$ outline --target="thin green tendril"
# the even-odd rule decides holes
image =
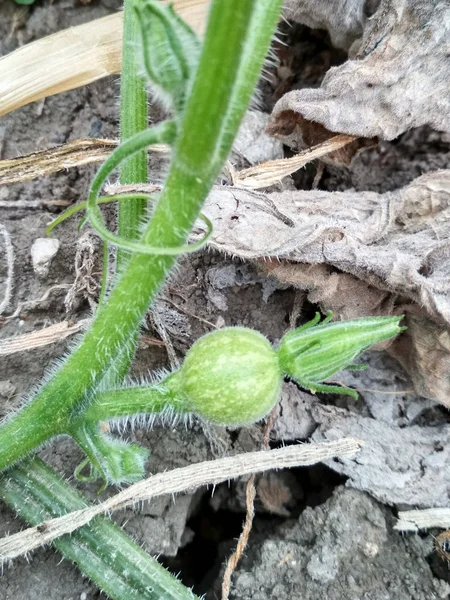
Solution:
[[[114,234],[107,229],[102,215],[98,206],[100,190],[107,179],[118,166],[132,155],[152,145],[162,143],[172,144],[175,138],[177,130],[175,122],[167,121],[156,127],[140,132],[116,148],[99,169],[91,185],[86,206],[87,216],[92,226],[97,232],[101,238],[121,248],[135,253],[155,255],[168,255],[175,256],[182,253],[189,253],[197,251],[205,245],[211,236],[212,232],[212,224],[208,218],[202,215],[203,219],[207,226],[208,231],[200,241],[193,244],[174,247],[157,247],[126,239]]]
[[[67,219],[81,211],[86,210],[87,203],[86,201],[70,207],[63,212],[55,219],[50,223],[46,229],[46,235],[49,236],[53,229]],[[135,194],[128,194],[105,196],[99,198],[97,204],[105,204],[117,201],[126,200],[143,200],[150,201],[155,200],[152,194],[137,193]],[[81,225],[81,228],[85,220],[84,218]]]
[[[97,481],[97,476],[93,472],[93,466],[88,457],[87,457],[74,469],[74,476],[77,481],[91,483]],[[87,466],[88,464],[90,468],[90,475],[82,475],[81,471]]]
[[[204,213],[200,213],[199,218],[201,218],[207,227],[207,231],[204,237],[198,242],[194,244],[172,248],[143,246],[147,248],[154,248],[155,251],[144,252],[151,254],[177,254],[183,252],[193,252],[201,248],[210,238],[212,234],[213,226],[211,221]],[[130,200],[138,200],[157,201],[152,194],[137,193],[135,194],[122,194],[100,197],[96,204],[105,204],[117,201]],[[53,221],[49,225],[46,230],[46,235],[49,236],[53,229],[70,217],[87,208],[87,202],[83,202],[71,207],[62,213]],[[81,229],[86,221],[84,217],[79,227]]]

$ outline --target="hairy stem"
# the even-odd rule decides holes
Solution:
[[[246,61],[250,62],[255,80],[261,67],[261,51],[243,42],[255,26],[253,15],[255,5],[264,3],[268,7],[275,3],[271,0],[247,0],[215,0],[212,5],[200,63],[179,129],[180,133],[175,143],[174,154],[165,187],[149,224],[142,237],[142,243],[161,247],[178,246],[184,243],[200,211],[202,205],[231,148],[232,132],[225,130],[230,126],[229,111],[234,110],[233,124],[237,127],[250,99],[250,89],[240,95],[241,105],[230,109],[237,89],[243,85],[236,80]],[[92,391],[117,360],[118,356],[133,342],[136,330],[175,260],[173,256],[149,256],[137,253],[130,259],[104,307],[99,310],[94,323],[81,344],[48,382],[31,403],[0,429],[0,438],[8,438],[6,443],[0,442],[0,469],[5,468],[54,432],[65,433],[74,412],[78,416],[90,402]],[[276,22],[275,12],[269,11],[271,24],[266,29],[266,49]],[[30,430],[30,422],[34,416],[39,424],[39,428]],[[29,427],[26,435],[14,423]],[[257,59],[253,58],[252,50],[256,53]],[[13,430],[17,437],[12,439]]]
[[[196,596],[134,542],[118,527],[105,517],[96,517],[91,523],[54,541],[54,546],[68,559],[75,563],[80,569],[88,577],[113,600],[196,600]],[[48,520],[88,506],[88,502],[39,458],[35,457],[25,461],[14,469],[4,474],[0,479],[0,498],[20,515],[29,525],[38,525]]]
[[[110,597],[117,600],[194,600],[195,595],[139,547],[119,528],[107,519],[101,517],[73,534],[57,540],[54,545],[64,556],[73,562],[104,592]],[[35,458],[23,462],[0,480],[0,496],[30,524],[35,525],[47,519],[69,513],[88,504],[71,487],[39,459]],[[133,9],[133,0],[125,0],[123,66],[121,92],[121,137],[122,143],[147,127],[147,101],[143,80],[137,76],[135,49],[137,30],[136,18]],[[120,203],[119,208],[119,235],[129,238],[137,237],[140,223],[145,213],[146,198],[135,198],[133,203]],[[147,155],[145,150],[132,155],[121,167],[121,184],[147,182]],[[134,353],[138,327],[136,323],[135,333],[126,348],[118,355],[116,364],[104,375],[111,385],[122,380],[129,368]],[[52,432],[43,428],[34,432],[34,443],[43,441]],[[117,266],[119,270],[126,264],[127,254],[119,250],[117,256]],[[106,285],[108,255],[105,243],[106,254],[103,290]],[[3,443],[10,444],[14,426],[3,439]],[[44,421],[50,426],[53,421],[49,418]]]
[[[174,375],[170,375],[162,381],[152,385],[118,388],[98,393],[83,415],[83,420],[90,423],[96,423],[112,419],[142,414],[161,414],[166,410],[170,410],[176,413],[186,412],[186,406],[181,396],[171,384]]]
[[[145,87],[145,80],[140,76],[136,48],[139,38],[139,24],[135,13],[133,0],[126,0],[124,6],[122,64],[120,114],[120,139],[122,143],[147,128],[147,93]],[[140,199],[130,203],[118,205],[118,234],[126,238],[136,238],[141,224],[146,212],[146,200]],[[121,185],[143,183],[147,183],[147,152],[143,150],[130,157],[120,168],[120,181]],[[119,249],[117,256],[117,270],[121,270],[127,257],[125,253]]]

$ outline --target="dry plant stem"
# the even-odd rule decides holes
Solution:
[[[222,600],[228,600],[231,586],[231,577],[235,570],[243,554],[247,545],[253,522],[255,512],[254,507],[254,501],[256,496],[255,479],[255,475],[251,475],[247,483],[246,490],[246,516],[243,529],[239,537],[235,552],[230,557],[227,562],[222,584]]]
[[[254,502],[256,495],[255,478],[255,474],[252,474],[247,483],[246,488],[246,516],[243,529],[239,537],[235,552],[230,557],[227,562],[222,584],[222,600],[228,600],[231,586],[231,577],[240,561],[247,545],[251,531],[255,513]],[[263,450],[268,450],[269,446],[270,436],[275,422],[278,406],[274,406],[269,416],[264,430],[263,445]]]
[[[353,136],[345,135],[337,135],[322,143],[302,151],[290,158],[270,161],[233,173],[233,184],[242,187],[253,189],[258,189],[268,187],[280,181],[285,177],[290,175],[308,163],[346,146],[358,138]]]
[[[310,443],[273,450],[252,452],[191,465],[152,476],[133,485],[98,505],[86,507],[41,524],[5,538],[0,543],[0,560],[8,560],[30,551],[63,535],[72,532],[85,525],[99,515],[112,512],[161,495],[192,491],[202,486],[219,484],[230,479],[267,470],[308,466],[334,458],[343,458],[353,456],[363,445],[359,440],[349,438],[325,443]]]
[[[92,321],[91,319],[83,319],[72,325],[69,321],[64,321],[44,328],[40,330],[6,339],[0,341],[0,356],[6,356],[21,352],[30,350],[51,344],[56,342],[61,341],[70,336],[79,333],[87,328]]]
[[[107,76],[121,72],[123,15],[120,11],[113,15],[62,31],[27,45],[0,59],[0,117],[34,101],[59,93],[80,87]],[[177,11],[198,34],[204,30],[209,0],[174,0],[174,5]]]
[[[13,159],[0,161],[0,185],[35,179],[45,175],[49,175],[70,168],[103,161],[109,156],[111,151],[117,146],[117,141],[104,139],[106,140],[79,140],[63,146]],[[352,142],[356,137],[339,135],[313,147],[302,151],[298,154],[290,158],[264,162],[248,169],[232,172],[233,185],[251,189],[259,189],[272,186],[312,161],[324,156]],[[147,192],[146,183],[141,187],[138,183],[118,186],[104,186],[107,194],[111,189],[116,193],[139,192]],[[148,149],[152,152],[167,154],[169,150],[169,146],[162,144],[154,144]]]
[[[83,140],[74,141],[64,145],[12,159],[0,161],[0,185],[4,185],[31,180],[50,175],[71,168],[104,161],[118,145],[117,141],[104,139]]]
[[[398,519],[393,529],[404,532],[409,531],[417,532],[421,530],[435,528],[442,528],[446,529],[450,528],[450,508],[431,508],[431,509],[404,511],[400,511],[398,515]]]
[[[3,244],[5,251],[4,253],[7,270],[4,297],[0,303],[0,316],[7,309],[10,303],[12,293],[14,272],[14,251],[9,233],[2,223],[0,226],[0,234],[3,238]]]

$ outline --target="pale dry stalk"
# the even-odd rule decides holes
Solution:
[[[133,485],[103,502],[46,522],[0,540],[0,561],[10,560],[50,542],[59,536],[70,533],[91,521],[95,516],[112,512],[161,495],[192,491],[202,486],[219,484],[230,479],[268,470],[308,466],[335,458],[344,458],[353,456],[362,447],[362,442],[356,439],[346,438],[332,442],[304,444],[266,451],[253,452],[196,464],[152,476]]]
[[[264,162],[252,167],[235,172],[232,175],[234,185],[241,187],[253,189],[267,188],[279,182],[285,177],[290,175],[312,161],[321,158],[346,146],[357,139],[356,137],[347,135],[337,135],[315,146],[301,151],[293,157],[269,161]]]
[[[404,511],[400,511],[394,529],[403,532],[410,531],[417,532],[421,530],[436,528],[450,529],[450,508],[431,508],[429,509]]]
[[[4,253],[7,271],[4,297],[0,304],[0,316],[7,309],[10,304],[13,286],[14,268],[14,252],[10,235],[4,225],[0,223],[0,234],[3,238],[3,244],[6,252]]]
[[[111,152],[117,145],[117,141],[106,139],[97,140],[78,140],[56,148],[35,153],[13,159],[0,161],[0,185],[4,185],[39,178],[71,168],[101,162],[107,158]],[[232,172],[232,179],[233,185],[248,189],[256,189],[267,188],[280,182],[283,178],[291,175],[310,162],[323,157],[353,142],[356,138],[352,136],[338,135],[316,146],[309,148],[290,158],[267,161],[254,166],[250,168]],[[121,193],[148,191],[142,183],[137,186],[121,186]],[[163,154],[168,154],[168,147],[162,144],[151,147],[151,151]]]
[[[60,146],[19,157],[0,161],[0,185],[4,185],[31,180],[50,175],[74,167],[103,162],[118,145],[117,141],[105,139],[80,139]]]
[[[12,338],[8,338],[0,341],[0,356],[7,356],[19,352],[26,351],[54,343],[65,339],[70,336],[83,331],[91,323],[91,319],[83,319],[74,324],[68,321],[64,321],[31,333],[17,336]]]
[[[256,495],[255,478],[255,474],[252,474],[247,482],[246,489],[246,516],[243,529],[239,537],[235,552],[228,559],[222,582],[222,600],[228,600],[231,586],[231,577],[240,561],[247,545],[251,531],[255,513],[254,504]],[[263,445],[263,450],[267,451],[269,449],[270,435],[274,426],[278,409],[276,405],[272,410],[269,416],[264,430]]]
[[[0,117],[25,105],[48,96],[84,86],[97,80],[121,72],[123,19],[122,12],[117,12],[109,16],[67,29],[24,46],[0,59]],[[203,31],[206,22],[209,0],[173,0],[174,7],[179,13],[200,35]]]

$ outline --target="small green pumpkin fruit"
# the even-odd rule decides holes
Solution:
[[[175,374],[185,409],[196,414],[213,423],[226,426],[238,426],[254,423],[268,414],[278,400],[283,378],[279,367],[277,353],[263,335],[251,329],[236,327],[229,327],[209,333],[196,341],[187,354],[181,370]]]

